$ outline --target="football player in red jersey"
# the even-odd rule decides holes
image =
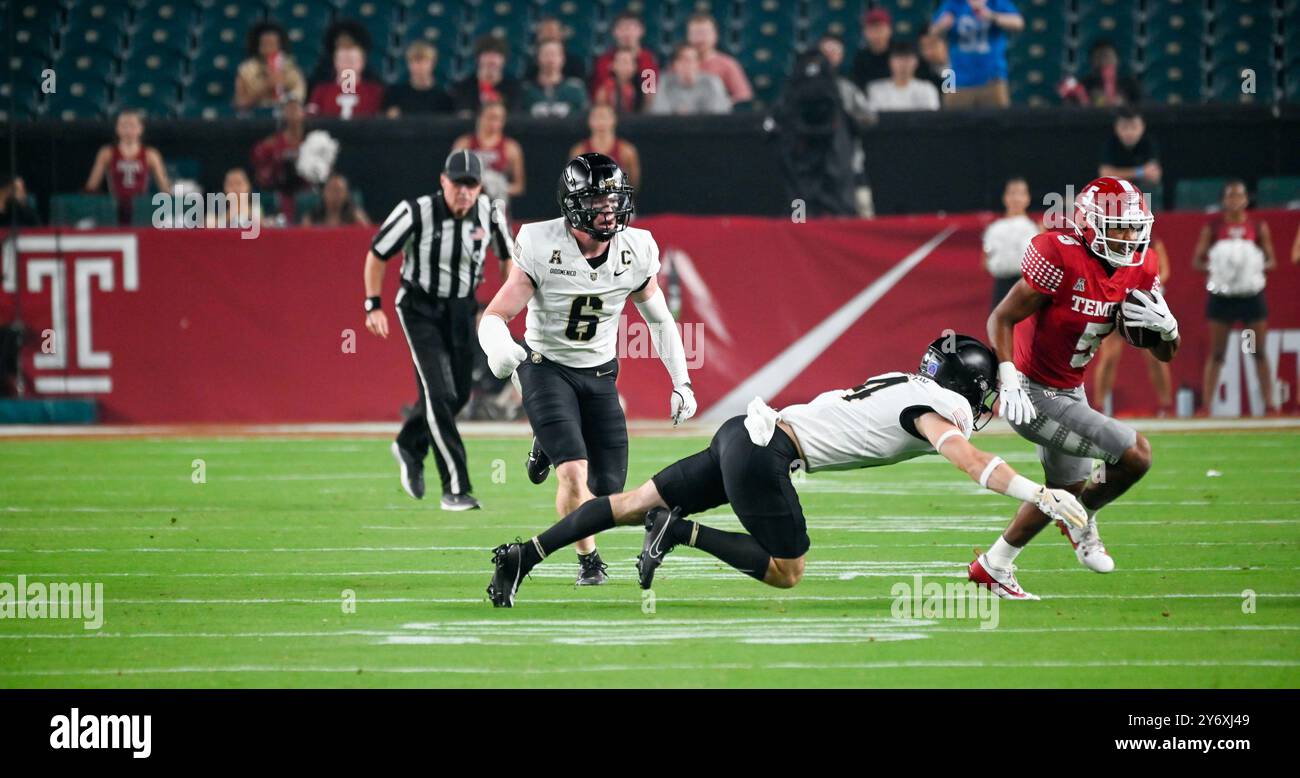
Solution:
[[[1022,259],[1021,277],[989,317],[988,331],[999,360],[999,412],[1021,436],[1036,443],[1048,486],[1076,493],[1090,516],[1085,528],[1062,527],[1083,566],[1101,574],[1114,569],[1114,562],[1100,540],[1095,519],[1097,511],[1121,495],[1147,472],[1152,462],[1149,441],[1132,428],[1090,408],[1084,390],[1084,369],[1114,325],[1114,309],[1120,304],[1126,322],[1160,334],[1152,353],[1163,362],[1171,361],[1179,346],[1178,325],[1161,294],[1156,255],[1147,252],[1154,219],[1140,190],[1128,181],[1104,176],[1086,185],[1076,199],[1072,229],[1048,231],[1032,239]],[[998,541],[968,567],[970,579],[1007,598],[1036,599],[1018,586],[1012,560],[1051,519],[1031,506],[1022,507]],[[1091,479],[1093,457],[1105,461],[1103,476]],[[1124,301],[1130,290],[1139,303]]]

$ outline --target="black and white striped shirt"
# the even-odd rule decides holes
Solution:
[[[442,191],[399,202],[383,223],[372,242],[372,251],[385,261],[401,250],[405,250],[401,273],[403,284],[440,298],[472,297],[482,277],[484,259],[489,242],[499,260],[509,260],[513,251],[513,239],[504,214],[483,193],[464,218],[456,219],[445,203]]]

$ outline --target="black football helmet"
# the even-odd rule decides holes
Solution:
[[[568,225],[599,240],[608,240],[627,227],[634,212],[633,191],[624,173],[615,161],[606,155],[592,152],[579,155],[566,164],[559,178],[557,189],[557,200]],[[596,219],[603,212],[612,212],[615,222],[611,229],[597,228]]]
[[[970,404],[975,415],[974,430],[982,429],[993,416],[992,406],[997,396],[998,387],[997,368],[998,361],[994,352],[978,339],[960,334],[940,336],[930,343],[920,363],[919,373],[934,380],[938,384],[964,397]],[[985,417],[981,425],[979,417]]]

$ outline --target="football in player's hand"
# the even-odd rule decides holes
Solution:
[[[1156,331],[1136,325],[1126,325],[1122,310],[1122,304],[1116,304],[1114,311],[1115,327],[1127,343],[1136,347],[1149,349],[1158,345],[1161,341],[1161,337]],[[1135,295],[1133,291],[1129,291],[1126,296],[1124,302],[1140,306],[1144,303]]]

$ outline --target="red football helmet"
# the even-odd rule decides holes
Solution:
[[[1072,225],[1079,238],[1093,253],[1117,267],[1142,265],[1149,244],[1154,218],[1140,189],[1128,181],[1112,177],[1101,177],[1087,184],[1077,197],[1075,203],[1075,215]],[[1108,236],[1108,229],[1133,228],[1138,231],[1135,239],[1124,239]]]

